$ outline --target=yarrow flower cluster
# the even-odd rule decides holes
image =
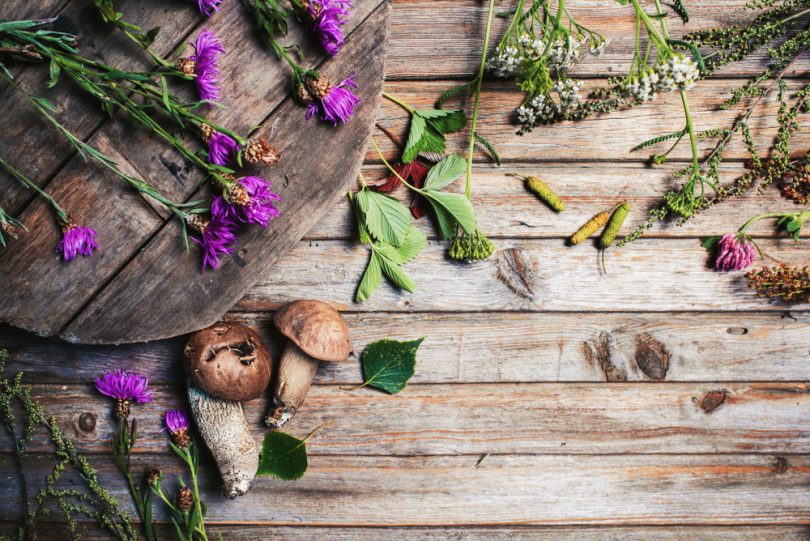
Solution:
[[[632,74],[623,82],[622,89],[623,93],[635,101],[641,102],[654,100],[659,92],[669,92],[675,90],[689,90],[695,85],[700,76],[699,68],[693,59],[676,52],[664,60],[660,60],[652,67],[644,68],[641,74]]]
[[[96,240],[97,233],[93,228],[77,225],[69,219],[63,224],[62,231],[63,237],[57,247],[57,251],[62,255],[64,261],[69,262],[79,256],[89,256],[100,247]]]
[[[95,382],[97,390],[102,394],[116,400],[115,410],[116,416],[120,419],[125,419],[130,415],[130,402],[147,403],[152,400],[152,393],[148,388],[148,378],[134,372],[118,370],[118,371],[106,373],[96,378]]]
[[[743,270],[751,266],[756,258],[758,251],[753,243],[747,235],[736,233],[734,234],[726,234],[719,240],[716,247],[717,253],[714,265],[715,269],[719,271],[736,271]]]
[[[540,124],[554,122],[571,117],[574,112],[580,107],[581,99],[579,92],[582,85],[581,81],[566,78],[556,81],[551,89],[559,98],[555,100],[551,92],[535,96],[527,103],[519,107],[516,111],[517,117],[522,126],[521,133],[528,131]]]
[[[318,35],[323,47],[329,55],[335,56],[345,42],[342,28],[347,22],[350,10],[353,6],[351,0],[304,0],[302,4],[312,22],[311,30]]]

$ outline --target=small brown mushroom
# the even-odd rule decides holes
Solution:
[[[261,396],[269,384],[272,367],[272,360],[258,333],[243,325],[235,323],[219,323],[213,326],[194,333],[189,340],[184,350],[184,363],[186,372],[195,384],[206,393],[216,398],[233,401],[249,401]]]
[[[328,304],[318,300],[300,300],[289,304],[275,314],[274,323],[279,330],[289,341],[282,355],[277,372],[271,408],[265,419],[265,423],[272,428],[279,428],[291,419],[303,403],[318,367],[319,361],[337,362],[344,361],[351,351],[347,326],[338,312]]]

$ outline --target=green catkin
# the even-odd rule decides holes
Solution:
[[[605,225],[610,217],[609,213],[603,211],[596,215],[587,222],[575,233],[571,237],[570,241],[572,245],[577,245],[584,241]]]
[[[530,176],[525,179],[527,189],[533,193],[553,210],[558,213],[565,211],[565,206],[562,200],[557,195],[541,178]]]
[[[627,217],[631,209],[629,202],[625,201],[614,210],[600,238],[599,244],[601,249],[605,249],[611,246]]]

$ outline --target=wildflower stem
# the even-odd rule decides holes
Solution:
[[[423,194],[423,190],[420,189],[411,184],[396,171],[390,164],[383,154],[373,137],[372,136],[371,142],[378,154],[381,159],[390,172],[396,176],[403,184],[411,190],[421,194]]]
[[[478,72],[475,82],[473,113],[470,131],[466,178],[465,193],[468,199],[471,199],[472,176],[472,165],[476,139],[476,133],[479,110],[481,90],[488,52],[494,8],[494,0],[489,0],[488,14],[482,54]],[[560,0],[560,6],[563,7],[565,0]],[[562,14],[558,13],[558,20]]]
[[[53,197],[31,180],[10,164],[0,157],[0,166],[17,179],[25,186],[34,191],[51,205],[55,211],[59,220],[62,224],[66,224],[68,220],[67,212],[57,203]]]
[[[689,136],[692,154],[692,165],[694,173],[698,173],[700,168],[699,161],[696,136],[694,132],[693,123],[690,110],[687,96],[685,91],[680,91],[681,98],[683,106],[686,123],[686,129]]]
[[[395,103],[403,108],[411,114],[414,114],[414,109],[399,99],[388,93],[383,92],[383,97]]]

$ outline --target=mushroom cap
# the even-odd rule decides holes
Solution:
[[[334,362],[344,361],[351,352],[351,348],[347,326],[341,315],[327,303],[316,300],[298,300],[287,305],[277,312],[274,317],[274,323],[281,333],[293,342],[308,355],[318,360]]]
[[[272,365],[271,357],[257,332],[241,324],[226,322],[222,322],[197,332],[192,335],[185,347],[183,355],[185,370],[195,385],[211,396],[225,400],[238,401],[252,400],[261,396],[268,385],[271,377]]]

